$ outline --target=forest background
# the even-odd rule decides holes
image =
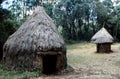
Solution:
[[[2,49],[3,45],[9,36],[17,30],[22,24],[32,13],[35,7],[40,5],[44,7],[47,13],[54,21],[57,27],[59,32],[60,32],[64,39],[67,43],[71,43],[75,41],[90,41],[91,38],[100,28],[105,27],[108,31],[114,38],[116,42],[119,42],[120,40],[120,0],[0,0],[0,52],[2,52]],[[0,56],[2,56],[1,54]]]

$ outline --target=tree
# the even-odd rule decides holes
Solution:
[[[0,39],[1,37],[0,42],[0,61],[2,59],[3,45],[7,39],[9,35],[10,35],[16,30],[19,25],[18,23],[17,23],[13,20],[14,16],[13,14],[12,16],[12,13],[6,9],[3,9],[1,6],[0,8]]]
[[[84,34],[88,34],[90,27],[89,29],[90,24],[89,26],[90,12],[91,0],[85,0],[87,1],[79,0],[60,0],[62,1],[58,3],[55,8],[54,13],[56,21],[58,25],[59,26],[63,28],[62,33],[62,34],[66,39],[67,41],[67,39],[76,40],[80,40],[81,38],[84,39],[90,38],[90,35],[85,36],[87,35]]]

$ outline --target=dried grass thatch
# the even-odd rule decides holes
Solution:
[[[31,69],[29,68],[33,69],[38,68],[36,64],[36,54],[39,52],[41,52],[41,54],[47,54],[58,53],[57,51],[62,51],[60,52],[64,53],[64,57],[63,57],[65,60],[63,61],[66,61],[66,53],[66,49],[65,44],[63,39],[58,32],[56,27],[53,21],[46,13],[43,8],[43,7],[38,6],[40,7],[37,7],[31,17],[24,23],[22,25],[15,33],[10,36],[4,45],[3,50],[3,60],[4,64],[7,69],[11,69],[22,68],[27,69],[25,68]],[[52,51],[56,51],[57,52],[51,52]],[[49,50],[50,52],[48,52]],[[66,65],[66,62],[65,63]]]
[[[112,43],[113,42],[113,38],[107,31],[104,27],[102,28],[91,38],[91,42],[94,43]]]

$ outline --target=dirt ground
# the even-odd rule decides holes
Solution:
[[[82,47],[70,50],[68,49],[67,53],[68,63],[74,70],[73,71],[63,72],[62,74],[56,75],[44,75],[38,78],[33,78],[36,79],[120,79],[120,64],[118,67],[117,62],[118,61],[120,61],[120,44],[116,44],[112,45],[112,48],[113,52],[109,54],[101,53],[95,53],[96,49],[95,45],[93,44],[89,44],[91,45],[86,45],[85,47],[85,45]]]

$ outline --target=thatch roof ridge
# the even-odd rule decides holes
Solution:
[[[94,43],[112,43],[113,42],[113,38],[104,27],[102,28],[91,38],[91,42]]]
[[[60,50],[64,51],[65,49],[65,44],[63,39],[60,34],[59,34],[55,25],[52,19],[48,16],[43,8],[43,7],[38,6],[35,10],[35,11],[28,20],[24,23],[22,25],[16,32],[9,37],[5,44],[3,48],[4,50],[4,52],[12,53],[16,53],[20,52],[24,53],[25,52],[30,52],[28,53],[43,51],[56,50],[56,51]]]

